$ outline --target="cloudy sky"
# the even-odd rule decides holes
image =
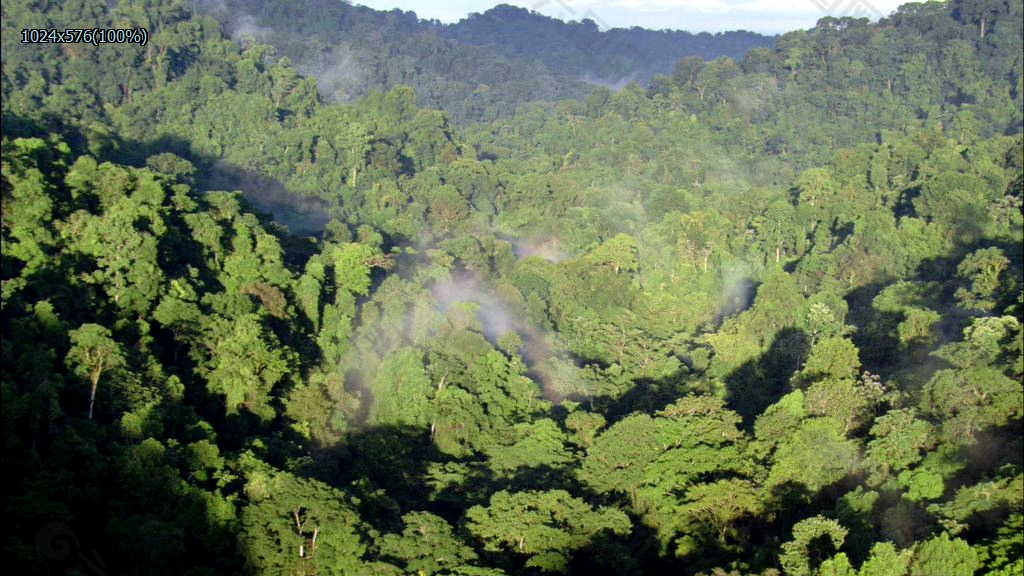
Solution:
[[[905,1],[891,0],[505,0],[506,3],[534,10],[544,15],[565,19],[591,18],[601,26],[618,27],[638,26],[656,29],[680,29],[694,32],[705,31],[713,32],[742,29],[765,33],[778,33],[811,26],[824,15],[862,15],[875,19],[876,14],[888,15]],[[447,22],[457,21],[472,12],[483,12],[502,0],[352,0],[356,3],[379,9],[399,8],[416,12],[422,18],[432,18]]]

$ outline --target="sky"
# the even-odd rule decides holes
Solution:
[[[637,26],[654,29],[676,29],[694,32],[716,32],[741,29],[770,34],[812,27],[818,19],[826,15],[839,16],[845,15],[866,16],[874,20],[879,15],[887,15],[907,0],[503,0],[377,0],[353,0],[353,2],[382,10],[397,8],[413,11],[422,18],[454,22],[473,12],[483,12],[499,3],[505,3],[533,10],[547,16],[568,20],[593,19],[601,28]]]

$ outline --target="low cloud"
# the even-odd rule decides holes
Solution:
[[[445,313],[455,302],[471,302],[480,306],[476,316],[482,326],[484,335],[494,344],[500,337],[512,331],[519,335],[523,343],[519,351],[521,357],[528,369],[528,375],[540,384],[545,398],[550,401],[559,402],[573,389],[565,384],[568,380],[565,374],[568,362],[559,361],[552,348],[553,336],[545,331],[527,323],[521,314],[514,312],[508,304],[482,285],[478,279],[468,274],[449,280],[436,283],[432,289],[440,310]]]

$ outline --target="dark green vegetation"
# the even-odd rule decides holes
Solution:
[[[657,73],[669,73],[681,56],[696,56],[711,59],[720,56],[742,57],[748,49],[771,46],[775,38],[747,32],[693,35],[679,31],[651,31],[637,28],[602,30],[595,21],[565,23],[518,7],[502,5],[454,24],[418,20],[414,12],[381,12],[335,0],[315,0],[298,3],[285,0],[194,0],[199,13],[213,15],[231,36],[244,41],[257,41],[274,46],[279,55],[289,57],[299,71],[316,77],[320,91],[328,100],[351,101],[373,90],[387,90],[404,83],[415,89],[419,107],[444,109],[448,117],[460,122],[512,117],[522,103],[570,98],[583,99],[595,84],[620,86],[634,80],[645,84]]]
[[[447,575],[562,574],[1019,575],[1024,571],[1024,463],[1022,459],[1022,9],[1020,0],[910,4],[880,23],[832,18],[738,59],[682,59],[669,76],[550,105],[526,106],[509,119],[455,129],[441,111],[417,108],[410,88],[368,94],[352,106],[325,103],[315,86],[265,45],[231,42],[218,23],[170,0],[48,2],[8,1],[2,7],[4,562],[15,574],[95,573],[95,549],[111,574]],[[122,27],[148,26],[149,46],[19,45],[20,28]],[[287,212],[294,234],[253,205]]]

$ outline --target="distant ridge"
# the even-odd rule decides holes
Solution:
[[[328,0],[313,0],[299,4],[278,0],[193,0],[195,11],[215,17],[237,41],[247,37],[275,47],[280,56],[287,56],[302,73],[316,77],[322,94],[334,100],[351,101],[373,90],[387,90],[401,83],[414,87],[421,107],[443,109],[456,122],[487,121],[511,115],[523,104],[583,98],[596,84],[616,88],[633,81],[645,84],[658,74],[670,74],[676,62],[685,56],[741,58],[749,49],[772,46],[776,38],[743,31],[714,34],[648,30],[639,28],[601,30],[595,21],[566,22],[505,3],[452,24],[419,18],[414,12],[398,10],[380,11],[363,6]]]
[[[509,4],[501,4],[481,14],[474,13],[456,23],[442,26],[441,34],[465,44],[488,47],[507,57],[540,61],[554,75],[590,79],[599,83],[620,84],[624,81],[635,81],[645,84],[658,74],[669,74],[678,60],[686,56],[699,56],[708,60],[723,56],[741,59],[749,49],[773,46],[776,37],[741,30],[711,34],[707,32],[694,33],[678,30],[652,30],[640,27],[622,28],[602,28],[603,23],[588,19],[577,21],[564,21]]]

